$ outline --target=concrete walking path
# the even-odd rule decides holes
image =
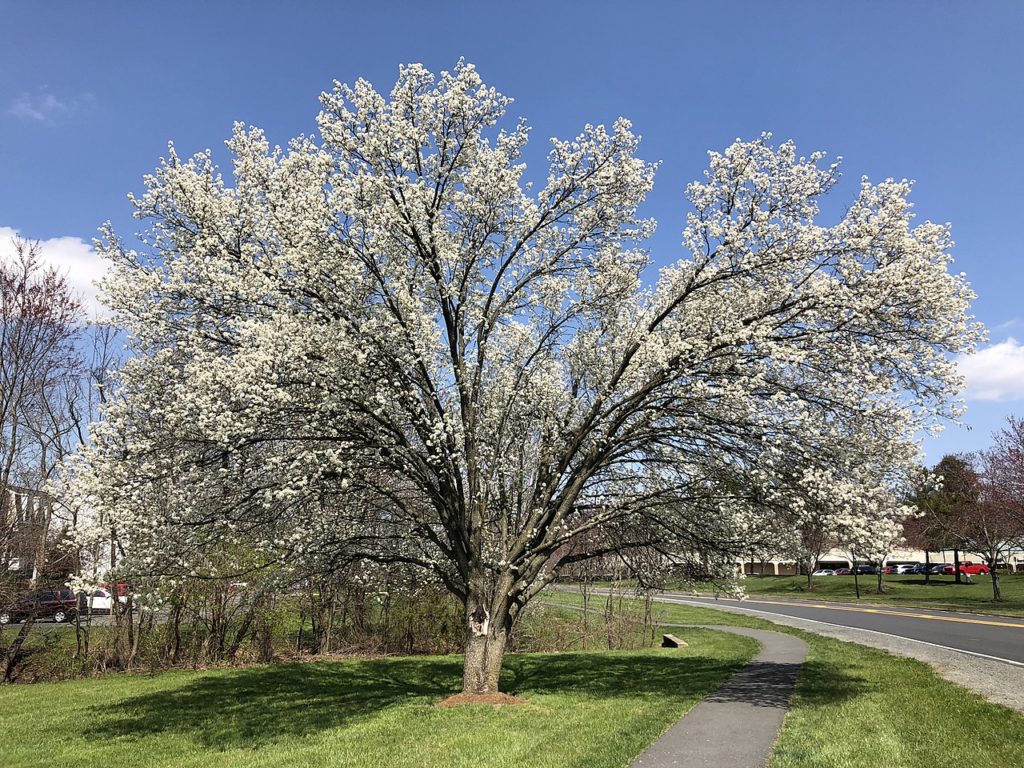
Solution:
[[[751,637],[761,643],[762,651],[719,688],[695,706],[632,763],[630,768],[722,768],[729,765],[738,768],[762,768],[767,765],[789,704],[799,670],[807,655],[807,643],[796,636],[763,630],[717,625],[689,625]]]

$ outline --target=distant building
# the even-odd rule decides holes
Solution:
[[[801,571],[800,567],[793,559],[778,558],[763,560],[745,560],[738,564],[745,575],[798,575]],[[849,553],[840,549],[831,549],[820,557],[815,568],[851,568],[854,564]],[[885,560],[883,565],[911,564],[924,563],[926,559],[924,550],[899,549],[893,551]],[[1024,572],[1024,549],[1011,552],[1005,565],[1010,572]],[[952,563],[954,559],[952,550],[929,552],[928,559],[932,564]],[[958,556],[961,561],[985,562],[985,557],[979,554],[960,551]],[[867,564],[869,560],[859,557],[856,564]]]

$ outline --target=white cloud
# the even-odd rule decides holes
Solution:
[[[81,298],[85,312],[90,317],[105,314],[105,308],[100,305],[97,299],[98,290],[95,284],[106,272],[106,265],[95,252],[90,244],[77,237],[65,236],[40,241],[41,257],[46,264],[54,267],[67,277],[72,288]],[[12,240],[19,232],[13,228],[0,226],[0,258],[10,257],[14,252]]]
[[[1024,319],[1016,316],[993,327],[991,325],[992,330],[999,331],[1004,331],[1024,325]]]
[[[85,106],[92,105],[95,101],[93,94],[87,92],[75,98],[69,99],[61,99],[45,89],[41,89],[35,93],[23,92],[12,101],[8,109],[9,114],[20,119],[34,121],[42,123],[53,123],[60,117],[76,111]]]
[[[987,347],[969,356],[961,355],[957,361],[961,373],[965,378],[967,386],[965,397],[970,400],[1001,401],[1024,400],[1024,346],[1011,336],[1004,341]]]

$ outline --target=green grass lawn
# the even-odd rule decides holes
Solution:
[[[992,601],[992,589],[989,576],[973,576],[974,584],[955,584],[953,576],[932,576],[927,586],[922,576],[904,575],[886,575],[884,582],[887,591],[883,594],[876,594],[876,576],[860,576],[861,601],[909,607],[913,606],[1016,616],[1024,616],[1024,573],[1000,576],[1004,601],[997,603]],[[814,577],[814,592],[806,592],[806,576],[754,576],[743,579],[743,585],[748,595],[772,595],[833,600],[856,601],[853,577],[841,576]],[[713,591],[709,585],[697,585],[697,591]]]
[[[149,675],[114,675],[103,678],[0,688],[0,766],[101,766],[105,768],[215,766],[345,766],[402,768],[509,767],[623,767],[661,732],[757,652],[750,639],[701,630],[684,631],[690,646],[686,649],[510,655],[502,680],[503,690],[529,698],[529,704],[498,709],[490,706],[434,707],[435,702],[460,689],[461,657],[414,657],[349,660]]]
[[[474,706],[446,709],[432,705],[460,688],[460,657],[411,657],[291,663],[273,666],[112,676],[70,682],[0,687],[0,766],[188,767],[325,766],[420,768],[624,767],[661,732],[753,655],[757,645],[748,639],[699,629],[671,629],[691,644],[682,650],[594,651],[509,656],[501,684],[504,690],[529,698],[529,704],[513,707]],[[926,664],[772,624],[765,620],[698,607],[657,604],[655,618],[662,623],[710,623],[768,628],[805,637],[811,647],[770,768],[847,768],[852,765],[903,768],[938,765],[1021,765],[1024,717],[939,678]],[[586,630],[592,644],[606,641],[599,617],[591,617]],[[578,594],[558,592],[550,600],[578,604]],[[566,624],[579,614],[565,610]]]
[[[855,644],[841,642],[752,617],[691,606],[655,604],[655,617],[658,622],[736,625],[775,630],[803,637],[810,647],[770,768],[925,768],[931,766],[1024,766],[1024,716],[1007,708],[987,703],[979,696],[941,678],[925,664]],[[580,604],[579,594],[561,592],[550,595],[553,602]]]

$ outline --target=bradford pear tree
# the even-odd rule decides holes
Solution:
[[[832,547],[840,546],[847,550],[854,566],[858,557],[866,557],[880,565],[902,536],[902,521],[913,509],[899,500],[898,489],[907,488],[908,475],[893,472],[894,467],[906,467],[902,460],[894,462],[890,453],[882,461],[878,455],[864,455],[856,457],[851,453],[842,474],[834,475],[827,473],[813,479],[797,478],[789,483],[791,487],[804,489],[802,496],[793,496],[789,503],[798,512],[794,526],[784,538],[788,543],[784,550],[806,569],[807,591],[813,591],[813,574],[822,553]],[[878,592],[884,591],[879,567]],[[793,517],[779,516],[792,526]],[[847,448],[854,448],[856,441],[850,440]]]
[[[564,567],[587,558],[648,546],[729,569],[751,534],[801,517],[793,501],[827,487],[854,509],[876,489],[864,489],[856,463],[869,454],[898,474],[912,464],[914,435],[957,410],[948,397],[959,385],[949,354],[971,348],[977,332],[966,315],[971,294],[962,275],[949,274],[951,240],[947,226],[912,222],[909,182],[861,183],[845,214],[829,226],[819,222],[819,200],[837,184],[839,167],[765,135],[710,154],[705,178],[688,186],[683,251],[655,275],[643,243],[654,227],[637,213],[654,180],[655,166],[636,157],[639,140],[625,118],[609,127],[586,125],[574,140],[552,140],[545,170],[533,184],[521,159],[529,131],[522,121],[500,129],[509,100],[483,83],[472,65],[436,77],[419,65],[403,67],[389,96],[362,81],[323,94],[318,135],[273,148],[260,130],[238,125],[227,144],[234,162],[227,179],[207,151],[185,160],[171,149],[134,202],[144,246],[130,249],[109,229],[99,246],[112,266],[105,299],[130,338],[133,355],[120,374],[120,392],[77,469],[82,502],[122,522],[127,550],[141,569],[174,555],[183,567],[201,567],[201,550],[243,541],[274,559],[301,557],[326,545],[346,557],[419,566],[463,601],[466,627],[465,691],[496,691],[507,635],[526,604]],[[795,463],[802,469],[784,480],[776,468]]]

